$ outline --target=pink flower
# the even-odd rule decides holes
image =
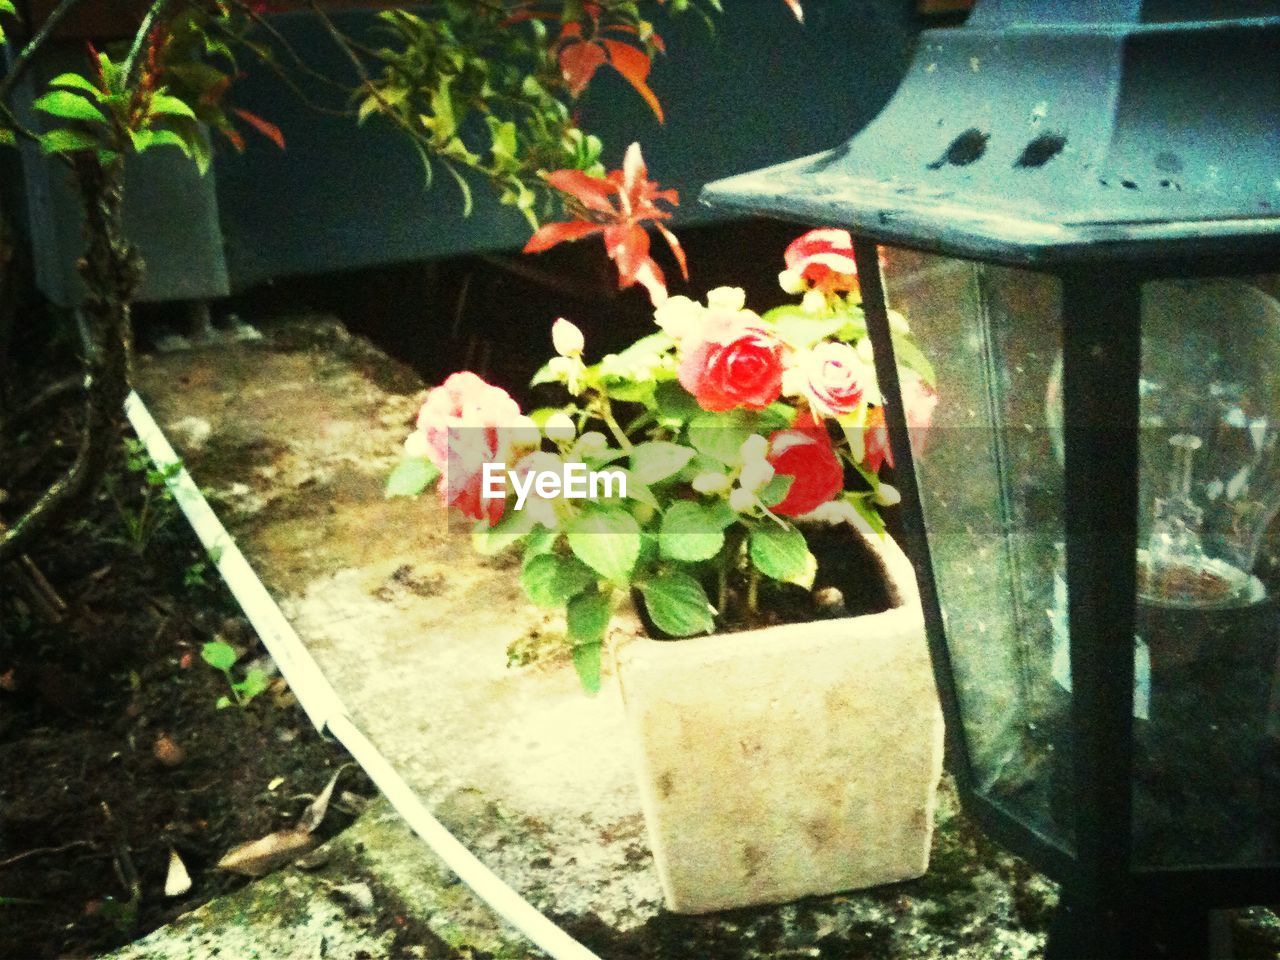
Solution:
[[[688,344],[678,371],[679,383],[695,397],[702,410],[722,412],[741,407],[751,410],[762,410],[780,396],[783,370],[782,356],[785,345],[760,324],[738,312],[710,311],[695,343]]]
[[[862,401],[866,382],[874,383],[874,374],[863,362],[855,349],[848,344],[836,341],[826,341],[816,345],[804,356],[800,366],[804,377],[803,390],[813,408],[821,414],[834,417],[853,412]]]
[[[775,474],[795,477],[785,498],[770,509],[775,513],[792,517],[804,515],[835,498],[843,488],[844,480],[843,469],[824,427],[814,422],[809,415],[801,413],[793,428],[776,432],[771,435],[767,461],[774,466]]]
[[[430,391],[418,415],[417,428],[424,438],[426,457],[445,474],[439,487],[443,502],[474,519],[486,519],[492,526],[502,516],[504,500],[481,497],[483,463],[488,462],[507,462],[517,447],[528,444],[524,434],[531,425],[507,392],[486,382],[470,371],[452,374],[441,386]]]
[[[858,291],[857,269],[853,256],[852,239],[847,231],[827,228],[812,230],[793,241],[784,253],[784,259],[787,269],[779,277],[784,290],[794,293],[806,289],[816,289],[824,293]]]
[[[900,378],[904,407],[914,457],[923,454],[928,429],[939,398],[936,392],[918,376],[907,371],[901,371]],[[864,428],[864,463],[871,472],[878,472],[885,462],[892,468],[893,462],[884,410],[881,405],[869,410]]]

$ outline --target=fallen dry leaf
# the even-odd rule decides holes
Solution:
[[[319,842],[310,833],[299,829],[289,829],[275,832],[264,837],[235,846],[222,857],[217,864],[218,869],[256,878],[261,877],[311,850]]]
[[[177,897],[186,893],[192,888],[192,881],[186,868],[175,849],[171,848],[167,875],[164,888],[164,896],[169,897]]]
[[[308,807],[304,812],[298,822],[297,829],[309,833],[314,832],[321,824],[326,814],[335,787],[339,777],[349,764],[344,764],[337,769],[323,790]]]

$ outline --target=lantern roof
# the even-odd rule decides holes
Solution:
[[[963,27],[924,31],[906,78],[885,109],[866,128],[836,149],[715,182],[703,191],[703,201],[719,207],[851,228],[881,241],[983,259],[1035,264],[1101,257],[1183,255],[1209,245],[1223,252],[1271,247],[1280,235],[1280,0],[982,0]]]

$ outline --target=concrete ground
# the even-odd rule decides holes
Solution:
[[[1051,884],[986,841],[962,816],[945,781],[931,871],[918,880],[873,890],[704,917],[680,917],[664,912],[629,765],[616,686],[608,676],[597,697],[585,697],[559,643],[564,624],[526,602],[512,557],[479,557],[464,533],[452,531],[434,498],[385,500],[382,487],[423,394],[419,378],[332,322],[312,319],[270,329],[266,340],[142,359],[138,387],[161,425],[363,730],[446,826],[513,887],[604,958],[691,960],[779,957],[842,957],[978,960],[1037,956],[1056,894]],[[354,876],[399,903],[431,934],[410,953],[391,931],[357,919],[330,894],[332,885],[356,882],[289,869],[239,894],[235,904],[212,903],[170,931],[192,943],[223,943],[222,956],[248,956],[218,938],[254,927],[254,904],[270,925],[295,930],[311,951],[262,943],[258,956],[432,956],[442,943],[466,956],[531,956],[537,953],[488,917],[414,836],[384,811],[368,814],[341,843],[363,847]],[[165,931],[118,956],[128,958],[213,955],[154,952]],[[336,915],[349,942],[322,932]]]

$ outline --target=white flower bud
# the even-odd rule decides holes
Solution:
[[[908,322],[903,314],[896,310],[889,309],[888,314],[889,324],[893,332],[906,334],[910,332]]]
[[[758,491],[774,477],[774,467],[765,460],[761,459],[747,461],[741,472],[739,482],[742,488],[754,492]]]
[[[795,294],[800,293],[806,288],[801,271],[792,269],[786,269],[779,273],[778,278],[779,284],[782,290],[789,294]]]
[[[548,372],[559,382],[566,382],[576,367],[574,361],[566,357],[558,356],[551,359],[547,365]]]
[[[716,288],[708,292],[706,299],[708,308],[735,312],[743,309],[745,304],[745,292],[742,288],[725,286]]]
[[[801,309],[807,313],[816,314],[824,312],[827,307],[827,302],[826,295],[817,289],[807,291],[802,299],[801,305]]]
[[[669,298],[656,308],[654,315],[656,324],[675,340],[694,333],[701,325],[705,308],[684,295],[677,295]]]
[[[580,329],[571,322],[563,318],[558,318],[552,326],[552,340],[555,351],[562,357],[577,357],[581,355],[585,345],[584,337]]]
[[[429,449],[426,437],[423,432],[416,430],[408,436],[404,442],[404,452],[406,456],[414,458],[427,458]]]
[[[588,431],[579,438],[574,449],[576,455],[582,458],[600,456],[608,447],[608,440],[603,433],[596,431]]]
[[[558,412],[548,417],[543,426],[543,431],[548,438],[557,442],[567,442],[573,440],[576,436],[577,431],[573,421],[566,413]]]
[[[729,504],[732,509],[740,513],[745,513],[752,512],[758,503],[758,499],[754,492],[739,487],[734,489],[729,496]]]
[[[768,442],[766,438],[758,434],[752,434],[744,440],[740,447],[740,455],[744,463],[764,460],[768,449]]]
[[[898,504],[901,500],[901,493],[893,486],[886,483],[881,483],[878,488],[875,499],[878,504],[885,506],[893,506]]]
[[[729,488],[731,481],[727,475],[714,472],[707,472],[696,475],[690,483],[695,491],[706,494],[720,493]]]

